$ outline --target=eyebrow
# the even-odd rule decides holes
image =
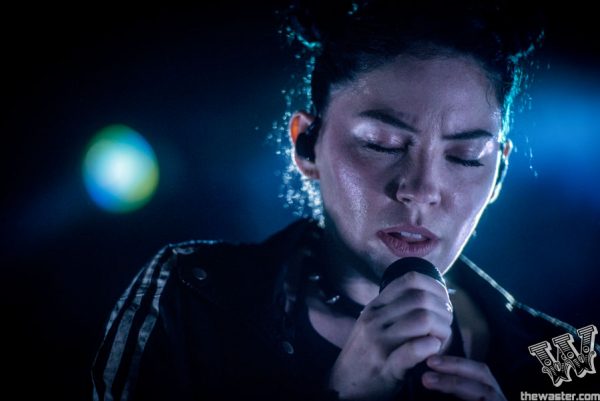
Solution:
[[[358,116],[376,120],[391,126],[414,133],[418,133],[418,130],[398,117],[393,113],[383,109],[373,109],[360,112]],[[450,140],[468,140],[482,138],[493,138],[494,134],[482,129],[475,129],[442,136],[443,139]]]
[[[418,130],[394,115],[390,112],[385,110],[379,109],[373,109],[369,110],[366,110],[359,113],[358,116],[367,118],[379,121],[388,125],[394,126],[394,127],[414,133],[418,133]]]
[[[481,129],[477,129],[475,130],[466,131],[447,135],[443,135],[442,138],[449,140],[466,140],[482,138],[487,138],[485,137],[493,138],[494,136],[493,134],[485,130]]]

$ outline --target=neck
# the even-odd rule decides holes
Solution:
[[[362,305],[365,305],[372,301],[379,293],[379,277],[376,276],[366,262],[362,260],[346,246],[339,236],[333,225],[329,225],[325,230],[323,238],[322,249],[327,277],[341,294]]]

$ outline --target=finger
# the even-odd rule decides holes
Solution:
[[[453,319],[452,308],[449,303],[444,303],[443,299],[431,293],[420,290],[407,290],[400,297],[389,304],[381,307],[378,309],[366,308],[360,316],[361,321],[365,323],[372,324],[375,328],[385,330],[387,329],[407,315],[411,313],[418,315],[422,311],[428,310],[433,313],[443,322],[450,326]],[[427,334],[427,331],[420,334]]]
[[[427,363],[428,366],[438,372],[452,375],[459,376],[481,382],[491,386],[499,388],[498,384],[489,368],[486,364],[468,359],[454,356],[444,355],[438,355],[428,358]]]
[[[440,351],[441,343],[437,338],[431,336],[427,336],[408,341],[390,353],[383,366],[382,373],[397,380],[402,380],[407,370],[424,361],[426,358]]]
[[[403,292],[401,296],[382,308],[379,313],[379,317],[382,321],[385,328],[395,321],[401,316],[414,310],[422,309],[431,311],[436,313],[449,324],[452,322],[453,315],[451,306],[446,299],[430,292],[418,289],[410,289]]]
[[[438,338],[443,345],[450,336],[452,332],[450,322],[446,318],[439,315],[434,312],[422,309],[411,312],[400,317],[392,325],[388,327],[381,333],[382,339],[389,347],[394,348],[411,339],[420,337],[431,336]]]
[[[433,372],[427,372],[422,375],[422,383],[426,388],[439,391],[444,393],[453,394],[464,400],[490,401],[505,400],[501,390],[485,383],[459,376]]]
[[[449,298],[446,287],[438,281],[424,274],[413,271],[409,271],[400,277],[392,281],[381,293],[374,301],[375,305],[384,304],[384,305],[389,303],[399,296],[399,294],[408,289],[418,289],[430,292],[439,296],[449,302]]]

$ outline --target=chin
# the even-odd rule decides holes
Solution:
[[[390,253],[386,252],[376,260],[371,263],[371,268],[378,280],[381,280],[386,269],[393,263],[399,259],[398,257]]]

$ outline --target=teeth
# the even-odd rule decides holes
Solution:
[[[417,240],[423,240],[426,238],[420,234],[413,233],[401,231],[400,230],[399,234],[404,237]]]

